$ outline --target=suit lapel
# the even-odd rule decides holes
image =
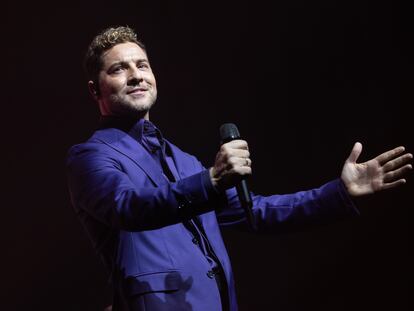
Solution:
[[[132,137],[126,133],[118,129],[112,128],[97,131],[94,137],[119,152],[123,154],[132,160],[136,165],[140,167],[151,180],[155,185],[161,185],[167,182],[161,171],[159,167],[154,160],[143,146],[139,143]]]
[[[195,173],[195,168],[192,160],[189,156],[167,140],[165,139],[164,139],[171,151],[173,160],[180,178],[181,179],[190,176]]]

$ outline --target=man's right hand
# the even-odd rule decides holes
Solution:
[[[222,145],[216,156],[214,166],[209,169],[210,176],[213,186],[220,191],[223,191],[235,186],[243,179],[252,174],[250,155],[247,142],[243,140],[234,140]]]

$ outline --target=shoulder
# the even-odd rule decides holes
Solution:
[[[69,169],[73,169],[77,167],[85,169],[87,167],[92,166],[96,166],[105,162],[109,161],[113,158],[111,155],[113,152],[110,147],[103,143],[99,142],[86,142],[84,143],[78,144],[71,147],[68,151],[66,159],[66,167]]]
[[[110,147],[106,141],[110,132],[106,130],[99,130],[94,132],[92,136],[84,142],[74,145],[69,148],[67,152],[66,159],[66,165],[69,166],[80,162],[89,161],[93,159],[108,157],[112,154],[114,154],[114,150]]]
[[[128,134],[118,129],[112,128],[103,129],[97,130],[84,142],[74,145],[70,147],[67,154],[67,158],[81,154],[86,152],[105,152],[105,151],[109,152],[113,149],[108,146],[121,140]]]

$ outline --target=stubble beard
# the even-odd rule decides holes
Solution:
[[[110,99],[113,104],[112,107],[114,107],[112,114],[122,117],[135,117],[139,118],[144,117],[155,103],[156,99],[156,94],[148,94],[145,98],[135,99],[128,98],[128,95],[118,96],[120,95],[114,95],[110,96]]]

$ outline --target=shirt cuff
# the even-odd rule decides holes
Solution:
[[[215,188],[212,184],[210,178],[209,172],[207,169],[196,174],[183,179],[178,182],[179,186],[177,188],[176,197],[178,201],[178,207],[183,216],[188,215],[198,214],[219,208],[222,204],[222,196]]]

